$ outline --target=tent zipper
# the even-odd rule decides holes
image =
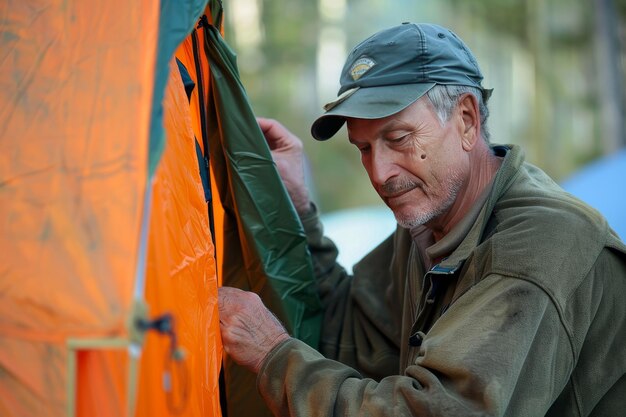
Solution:
[[[194,61],[196,69],[196,73],[198,89],[201,134],[204,151],[203,154],[205,167],[208,175],[208,183],[210,188],[211,183],[210,178],[210,162],[206,114],[204,84],[203,81],[202,67],[200,61],[199,42],[198,29],[206,30],[208,23],[207,15],[202,15],[198,23],[197,28],[193,30],[192,43]],[[215,244],[215,234],[214,219],[212,197],[208,203],[208,207],[209,227],[214,246]]]
[[[205,102],[205,97],[202,68],[200,60],[198,28],[204,31],[208,28],[209,23],[206,15],[202,15],[199,20],[197,27],[193,30],[192,43],[193,52],[198,88],[198,94],[200,118],[200,124],[204,154],[204,161],[208,176],[209,189],[211,185],[210,176],[210,163],[207,122]],[[228,417],[228,410],[226,392],[225,373],[223,361],[220,370],[218,383],[219,385],[219,398],[222,417]],[[209,227],[214,247],[215,245],[215,230],[214,223],[213,202],[212,197],[208,204]],[[217,251],[213,252],[217,264]]]

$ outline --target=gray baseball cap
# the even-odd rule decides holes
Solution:
[[[490,97],[492,89],[483,89],[481,84],[483,77],[474,56],[461,39],[448,29],[434,24],[405,23],[378,32],[356,46],[348,56],[340,77],[340,87],[337,99],[324,106],[325,113],[314,122],[311,128],[311,135],[318,140],[328,140],[341,128],[347,117],[365,119],[376,119],[386,117],[401,111],[420,98],[437,84],[472,86],[481,89],[485,101]]]

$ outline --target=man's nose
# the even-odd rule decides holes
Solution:
[[[372,148],[370,176],[373,183],[380,185],[384,184],[391,178],[397,174],[397,168],[392,154],[390,150],[383,146],[378,147]]]

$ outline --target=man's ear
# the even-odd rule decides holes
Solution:
[[[460,97],[457,107],[462,124],[461,125],[462,145],[464,150],[469,151],[474,147],[476,143],[480,138],[480,117],[478,101],[473,94],[466,93]]]

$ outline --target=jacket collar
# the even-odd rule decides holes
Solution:
[[[503,157],[502,164],[497,172],[487,199],[471,229],[453,253],[431,269],[430,273],[441,274],[452,274],[461,268],[464,262],[480,243],[484,230],[497,202],[513,183],[519,172],[519,169],[524,161],[524,153],[520,147],[516,145],[491,145],[492,149],[497,156]]]

